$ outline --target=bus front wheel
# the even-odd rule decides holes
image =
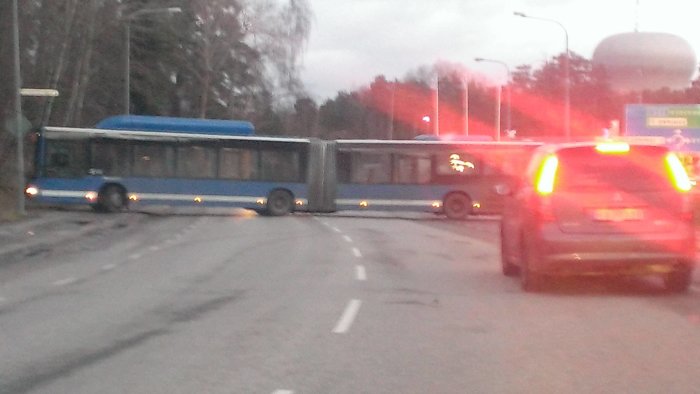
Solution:
[[[125,193],[123,189],[116,185],[109,185],[100,191],[98,198],[98,205],[102,211],[111,213],[118,212],[125,208],[126,204],[126,200]]]
[[[447,195],[444,201],[443,205],[443,209],[446,216],[450,219],[464,219],[471,213],[472,209],[472,204],[471,199],[467,196],[461,193],[452,193]]]
[[[273,216],[283,216],[288,214],[292,212],[294,208],[294,199],[292,195],[288,191],[284,190],[273,190],[269,195],[267,199],[266,214]]]

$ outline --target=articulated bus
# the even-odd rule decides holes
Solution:
[[[27,196],[36,201],[53,205],[72,204],[88,204],[97,210],[112,212],[149,205],[224,206],[252,209],[260,213],[277,216],[295,212],[332,212],[340,210],[406,210],[442,213],[451,218],[463,218],[474,213],[500,213],[503,198],[498,192],[499,187],[512,186],[537,143],[349,140],[326,141],[317,139],[270,137],[214,133],[150,130],[86,129],[45,127],[38,141],[36,174],[26,189]]]

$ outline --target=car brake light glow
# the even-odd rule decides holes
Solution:
[[[539,194],[544,195],[550,194],[553,192],[557,169],[558,167],[558,159],[555,155],[551,155],[546,157],[543,163],[540,168],[536,181],[536,189]]]
[[[670,173],[670,175],[677,190],[684,192],[690,191],[692,187],[692,184],[683,165],[678,157],[673,153],[669,153],[665,159],[667,165]]]
[[[629,143],[616,141],[614,142],[605,142],[596,144],[595,148],[598,152],[602,153],[613,154],[626,153],[630,151],[630,147]]]

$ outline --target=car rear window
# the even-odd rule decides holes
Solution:
[[[621,153],[600,153],[593,147],[580,147],[563,149],[558,152],[559,166],[557,172],[556,186],[557,190],[571,191],[597,189],[611,189],[627,191],[665,191],[673,188],[672,182],[666,170],[665,157],[667,150],[661,147],[647,146],[631,146],[629,152]]]

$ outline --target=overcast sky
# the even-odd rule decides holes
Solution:
[[[352,90],[368,84],[377,75],[385,75],[388,79],[403,78],[408,71],[440,61],[463,64],[475,73],[482,74],[496,82],[505,81],[504,67],[491,63],[475,63],[473,57],[490,58],[506,62],[512,69],[521,64],[531,64],[537,68],[547,59],[564,51],[565,43],[564,32],[557,24],[513,16],[513,11],[560,21],[568,30],[570,50],[590,59],[597,44],[606,37],[614,34],[633,31],[638,23],[639,31],[664,32],[675,34],[685,39],[700,55],[700,0],[639,0],[639,8],[636,0],[309,0],[314,14],[313,26],[304,59],[303,79],[309,92],[319,101],[332,97],[340,90]]]

